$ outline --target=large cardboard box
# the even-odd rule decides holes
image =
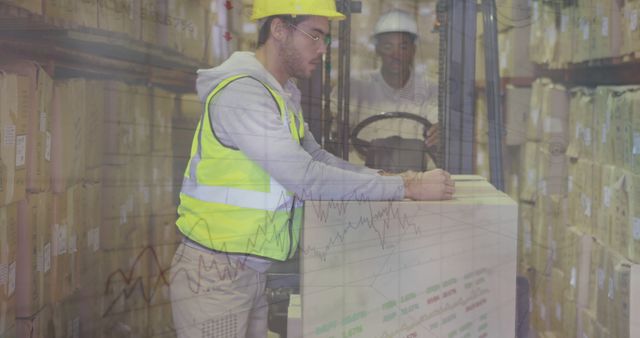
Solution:
[[[51,193],[40,193],[38,194],[28,194],[25,200],[20,202],[18,206],[18,249],[16,276],[16,316],[21,317],[27,317],[37,314],[40,309],[50,306],[51,284],[52,243],[51,232]]]
[[[57,193],[62,193],[68,188],[80,182],[84,179],[86,168],[85,146],[87,143],[85,129],[86,107],[86,99],[85,92],[86,82],[83,78],[56,82],[54,91],[53,132],[52,190]]]
[[[345,202],[343,212],[331,208],[327,201],[307,201],[301,247],[305,248],[300,260],[302,309],[301,330],[309,337],[335,335],[358,326],[362,337],[422,335],[441,337],[471,322],[471,330],[477,330],[489,337],[511,337],[515,329],[515,289],[517,226],[517,206],[509,197],[495,190],[485,180],[468,182],[457,181],[458,197],[455,201],[435,202]],[[368,226],[351,227],[345,232],[341,230],[342,244],[337,246],[327,245],[336,235],[336,228],[331,224],[359,222],[363,214],[370,214],[373,209],[373,215],[393,209],[415,221],[414,225],[405,224],[402,217],[385,220],[374,216]],[[391,230],[381,237],[378,231],[383,228]],[[457,303],[456,299],[468,299],[471,301]],[[455,220],[445,215],[456,215]],[[327,211],[321,215],[317,210]],[[483,289],[481,297],[477,292]]]
[[[15,298],[16,285],[17,233],[18,229],[17,212],[17,204],[12,204],[0,208],[0,336],[5,337],[10,337],[13,330],[15,330]]]
[[[26,155],[27,187],[28,192],[43,192],[48,190],[50,186],[51,174],[51,115],[53,88],[53,80],[38,64],[32,61],[16,61],[8,64],[0,65],[0,69],[23,76],[27,77],[29,82],[27,91],[20,93],[21,106],[26,107],[27,125]]]
[[[5,73],[0,73],[0,206],[7,205],[24,198],[26,189],[26,163],[27,129],[27,112],[26,99],[28,95],[28,81],[26,77]]]

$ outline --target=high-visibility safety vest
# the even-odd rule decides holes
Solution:
[[[282,261],[292,257],[298,244],[302,217],[302,202],[280,184],[257,164],[237,149],[226,146],[219,141],[214,132],[209,113],[209,106],[219,92],[235,80],[251,76],[245,75],[237,75],[226,79],[216,86],[206,99],[204,105],[204,113],[199,122],[192,143],[190,159],[185,172],[178,210],[177,226],[184,236],[202,246],[217,251],[229,253],[253,255]],[[289,114],[284,100],[276,91],[253,77],[268,90],[278,107],[282,123],[288,127],[294,140],[300,144],[304,134],[304,124],[301,113]],[[300,126],[296,127],[296,115]]]

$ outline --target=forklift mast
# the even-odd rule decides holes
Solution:
[[[440,35],[439,66],[439,119],[442,130],[439,157],[444,169],[453,174],[472,174],[474,170],[475,113],[476,35],[478,4],[476,0],[439,0],[437,6]],[[503,124],[500,101],[500,81],[499,77],[496,9],[495,0],[483,0],[480,4],[483,16],[487,105],[489,132],[490,181],[498,189],[504,191],[502,152],[502,142]]]

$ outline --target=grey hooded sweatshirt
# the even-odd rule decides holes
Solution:
[[[276,103],[264,86],[254,79],[262,81],[281,94],[287,105],[288,113],[296,115],[301,110],[300,101],[300,92],[293,81],[289,79],[284,88],[279,83],[250,52],[236,52],[231,57],[218,67],[198,71],[197,86],[198,95],[203,102],[216,85],[226,78],[240,74],[248,74],[256,79],[244,78],[233,82],[219,93],[210,106],[210,116],[216,136],[222,144],[240,150],[249,158],[258,164],[285,188],[304,200],[401,200],[404,196],[403,180],[397,176],[379,176],[376,170],[352,164],[336,157],[321,148],[316,141],[306,125],[302,146],[293,139],[290,133],[288,123],[283,125]]]
[[[203,103],[217,84],[229,77],[241,74],[246,74],[256,79],[244,78],[235,81],[219,92],[216,98],[211,102],[209,111],[215,136],[225,146],[240,150],[250,159],[260,166],[285,188],[303,200],[401,200],[404,196],[404,187],[402,178],[398,176],[380,176],[376,170],[352,164],[336,157],[321,148],[316,141],[306,125],[302,145],[294,140],[289,129],[289,123],[282,123],[278,107],[268,91],[257,79],[268,85],[279,93],[286,102],[288,114],[294,114],[297,118],[297,112],[301,111],[300,92],[293,81],[289,80],[284,87],[270,74],[251,52],[237,52],[218,67],[198,71],[197,86],[198,95]],[[246,258],[248,266],[260,271],[267,270],[269,261],[254,257]]]

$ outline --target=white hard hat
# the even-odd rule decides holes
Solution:
[[[379,34],[393,32],[402,32],[409,33],[417,37],[418,35],[417,23],[413,15],[405,11],[394,9],[382,15],[378,20],[374,28],[373,38],[374,38]]]

